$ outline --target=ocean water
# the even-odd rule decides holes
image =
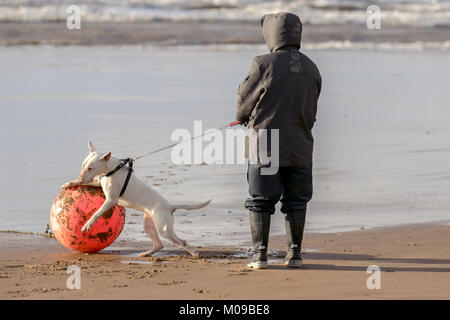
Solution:
[[[389,24],[423,26],[448,26],[450,22],[450,0],[347,0],[343,1],[335,0],[79,0],[75,3],[71,0],[1,0],[0,5],[0,21],[64,21],[67,17],[67,6],[74,4],[79,5],[82,11],[82,19],[87,22],[110,21],[124,21],[128,22],[137,21],[166,20],[176,21],[197,20],[258,20],[263,14],[284,11],[294,12],[301,16],[302,20],[307,23],[332,23],[365,24],[367,17],[366,9],[370,5],[378,5],[381,9],[382,23]]]
[[[0,50],[0,107],[1,114],[0,139],[0,229],[43,232],[48,223],[51,204],[63,183],[78,176],[82,161],[88,152],[87,141],[93,141],[99,151],[111,151],[118,157],[135,156],[171,143],[170,136],[174,129],[185,128],[193,132],[194,120],[202,120],[204,129],[220,127],[234,119],[237,84],[246,76],[252,57],[265,51],[261,46],[208,46],[174,47],[152,46],[98,47],[5,47]],[[342,231],[407,223],[445,220],[449,218],[450,146],[448,71],[450,67],[449,51],[431,50],[306,50],[307,54],[319,65],[323,79],[323,89],[319,104],[318,119],[314,132],[316,139],[314,174],[315,193],[308,213],[307,230],[319,232]],[[179,235],[196,245],[216,244],[227,245],[249,240],[248,218],[243,203],[247,195],[244,165],[173,165],[169,151],[136,161],[135,168],[136,174],[170,200],[177,202],[192,202],[213,199],[212,205],[197,211],[177,211],[176,216],[176,230]],[[128,209],[126,228],[120,238],[131,240],[143,240],[142,216]],[[278,212],[273,218],[272,233],[283,233],[282,215]]]

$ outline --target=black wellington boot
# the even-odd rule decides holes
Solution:
[[[249,212],[250,219],[250,223],[251,227],[252,238],[254,249],[253,255],[246,266],[257,269],[267,269],[267,252],[270,224],[271,215],[268,213],[261,213]]]
[[[289,214],[285,214],[285,226],[286,230],[288,247],[288,251],[285,260],[285,266],[292,268],[300,268],[302,264],[301,248],[305,224],[306,210],[301,211],[291,212]]]

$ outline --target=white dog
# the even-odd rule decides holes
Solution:
[[[174,231],[174,219],[173,214],[176,209],[185,209],[190,210],[203,208],[209,204],[211,200],[193,205],[177,204],[170,203],[158,193],[132,174],[125,192],[121,197],[120,194],[128,174],[128,168],[124,166],[116,172],[109,176],[104,176],[108,173],[112,171],[121,164],[121,160],[111,156],[111,152],[101,155],[97,152],[91,142],[88,142],[90,153],[83,162],[81,172],[78,179],[74,180],[63,185],[62,188],[68,188],[80,185],[84,185],[102,187],[106,199],[104,203],[98,210],[86,223],[82,228],[82,232],[90,230],[95,222],[106,212],[117,204],[122,206],[140,211],[144,213],[144,230],[153,242],[153,248],[148,251],[140,253],[140,256],[149,256],[163,248],[159,235],[181,246],[194,256],[198,256],[197,252],[183,240],[178,237]]]

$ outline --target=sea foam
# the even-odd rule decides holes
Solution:
[[[372,5],[378,5],[381,10],[382,24],[397,25],[434,26],[450,25],[450,0],[417,0],[405,1],[401,0],[387,1],[380,0],[366,1],[349,0],[345,1],[327,0],[296,0],[292,1],[284,0],[273,1],[255,0],[122,0],[78,0],[77,3],[81,9],[83,22],[131,22],[160,20],[179,21],[192,21],[213,20],[252,21],[258,20],[263,14],[281,11],[289,11],[299,14],[304,22],[318,24],[365,24],[367,17],[367,6]],[[64,0],[3,0],[0,9],[0,21],[6,22],[13,21],[33,22],[40,21],[62,21],[67,18],[66,7],[72,5],[74,1]]]

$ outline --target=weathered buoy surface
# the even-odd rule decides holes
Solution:
[[[53,203],[51,210],[50,219],[51,227],[56,239],[64,246],[69,249],[85,253],[93,253],[103,249],[110,245],[120,235],[125,223],[125,208],[117,205],[105,213],[93,226],[90,230],[83,233],[81,229],[93,214],[101,207],[105,200],[105,197],[101,188],[86,186],[80,186],[62,190],[57,196]]]

